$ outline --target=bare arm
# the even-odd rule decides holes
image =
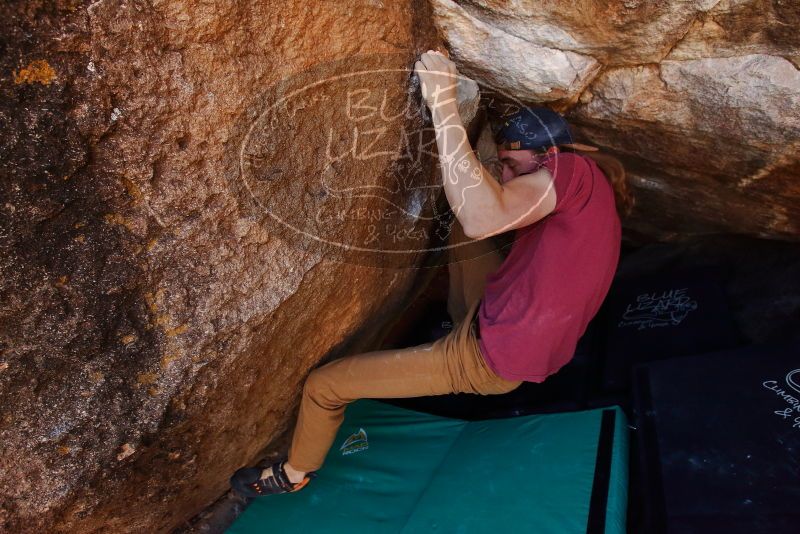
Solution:
[[[432,114],[445,193],[450,205],[468,237],[483,238],[532,224],[550,213],[555,207],[555,192],[552,178],[546,168],[531,174],[519,176],[505,184],[498,183],[476,157],[471,147],[457,107],[457,86],[458,76],[455,65],[448,57],[438,52],[428,50],[414,66],[421,81],[423,95]]]
[[[496,211],[502,187],[478,161],[469,143],[468,138],[456,105],[446,105],[437,106],[432,112],[438,151],[438,159],[442,176],[445,194],[452,209],[468,236],[472,237],[471,231],[478,213]]]
[[[455,103],[438,106],[432,112],[446,197],[468,237],[480,239],[532,224],[551,213],[555,206],[556,200],[554,185],[549,171],[544,168],[533,173],[519,176],[504,184],[498,183],[476,157],[470,145]]]

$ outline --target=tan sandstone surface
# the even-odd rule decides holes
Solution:
[[[342,3],[143,1],[122,2],[5,3],[2,8],[2,158],[0,261],[0,530],[7,532],[167,532],[228,490],[228,477],[236,468],[255,462],[288,427],[306,375],[313,366],[356,343],[362,347],[404,303],[435,226],[435,201],[440,179],[430,145],[434,136],[423,116],[421,95],[410,70],[421,52],[440,45],[426,3],[419,1]],[[462,93],[466,121],[477,111],[477,85],[465,82]]]

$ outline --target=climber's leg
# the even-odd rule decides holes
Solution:
[[[492,239],[472,240],[465,235],[462,227],[458,220],[454,219],[448,239],[448,263],[449,277],[448,312],[454,322],[461,322],[472,304],[482,297],[486,281],[486,276],[499,268],[503,261],[503,257],[496,249]]]
[[[345,357],[328,363],[312,371],[306,381],[297,422],[293,436],[288,461],[292,469],[302,473],[314,471],[321,467],[342,422],[347,404],[360,398],[401,398],[462,392],[486,395],[504,393],[515,389],[522,381],[509,381],[496,376],[484,362],[470,321],[477,308],[477,301],[468,311],[464,321],[458,323],[452,332],[436,341],[404,349],[383,350]]]

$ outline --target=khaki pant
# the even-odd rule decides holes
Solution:
[[[470,241],[464,236],[462,226],[455,220],[448,244],[469,243],[448,249],[449,287],[448,310],[455,324],[451,332],[438,340],[409,348],[377,351],[345,357],[328,363],[312,371],[305,382],[300,409],[288,457],[291,466],[302,471],[315,471],[321,467],[342,422],[347,404],[361,398],[403,398],[464,392],[485,395],[507,393],[519,386],[523,381],[508,381],[494,374],[484,361],[471,322],[483,293],[486,275],[498,268],[503,259],[490,240]]]

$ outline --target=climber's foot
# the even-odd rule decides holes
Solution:
[[[284,463],[284,469],[290,481],[294,484],[301,482],[305,478],[306,472],[296,470],[287,462]],[[259,478],[265,479],[273,475],[273,466],[268,466],[262,470],[261,477]]]
[[[302,471],[293,470],[291,477],[287,471],[285,461],[279,461],[266,468],[243,468],[236,471],[230,481],[231,485],[236,492],[246,497],[293,492],[301,489],[313,478],[317,476],[316,472],[303,473]]]

